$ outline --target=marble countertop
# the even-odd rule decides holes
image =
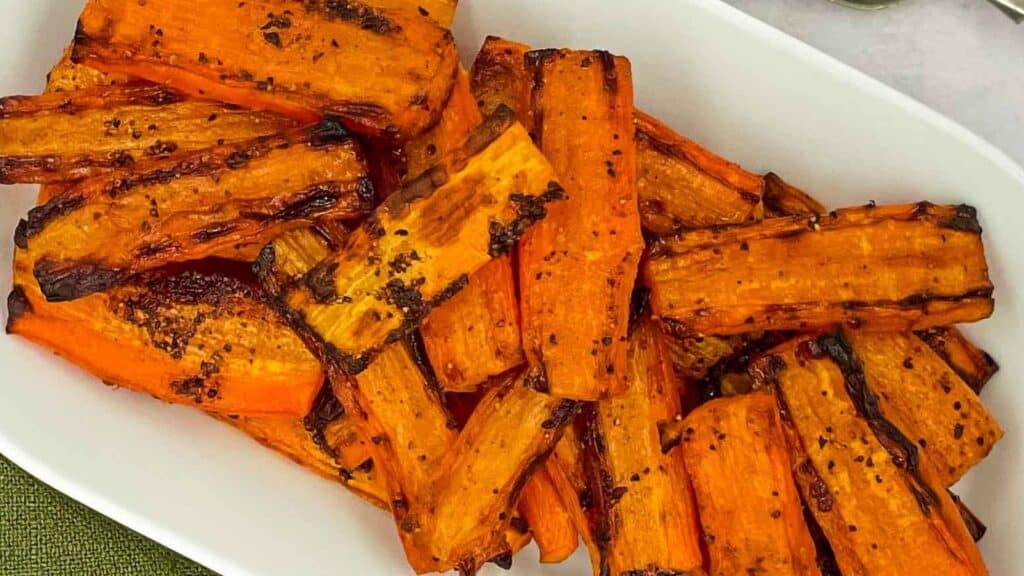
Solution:
[[[910,0],[883,10],[873,11],[852,10],[823,0],[724,0],[730,4],[911,96],[963,125],[1002,150],[1020,164],[1024,164],[1024,24],[1017,25],[984,0]]]

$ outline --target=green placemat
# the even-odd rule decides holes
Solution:
[[[212,572],[70,499],[35,479],[0,455],[0,575],[9,576],[215,576]]]

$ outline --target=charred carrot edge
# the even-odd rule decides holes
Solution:
[[[519,276],[524,348],[530,365],[543,366],[553,395],[582,400],[594,400],[620,394],[625,387],[626,333],[635,272],[643,247],[636,201],[636,152],[632,122],[633,112],[632,83],[629,61],[603,51],[532,51],[525,56],[533,81],[532,104],[535,139],[566,186],[567,201],[551,208],[549,216],[525,235],[519,247]],[[566,300],[565,287],[572,286],[574,298]]]
[[[650,322],[642,320],[632,335],[626,364],[627,392],[617,397],[600,401],[587,412],[589,420],[584,439],[598,528],[596,542],[601,555],[601,566],[594,569],[598,574],[669,573],[687,573],[702,568],[703,556],[700,545],[700,532],[693,492],[680,451],[663,450],[659,427],[681,419],[681,384],[676,378],[659,332]]]
[[[109,75],[93,68],[72,62],[73,45],[69,45],[64,51],[60,59],[48,73],[46,77],[46,84],[45,93],[51,93],[81,90],[101,86],[109,86],[138,83],[138,81],[122,75]]]
[[[373,194],[356,144],[337,122],[327,119],[314,127],[193,153],[182,158],[154,161],[80,182],[46,204],[32,210],[16,231],[16,245],[31,252],[35,261],[34,273],[44,294],[52,301],[70,301],[109,288],[136,274],[165,264],[205,258],[240,244],[260,243],[288,229],[311,224],[316,218],[353,218],[368,213]],[[211,203],[213,197],[222,197],[223,201]]]
[[[957,327],[936,327],[917,333],[939,356],[941,356],[950,366],[976,393],[980,393],[989,380],[999,369],[998,363],[986,352],[973,343]]]
[[[517,549],[515,544],[524,534],[528,540],[531,536],[539,549],[541,561],[547,563],[561,562],[574,551],[578,543],[578,537],[574,523],[548,471],[552,463],[549,458],[544,468],[535,471],[523,489],[517,505],[518,516],[513,516],[509,526],[508,539],[514,554]],[[469,393],[445,392],[445,404],[449,413],[462,430],[489,387],[504,384],[504,379],[498,378],[490,380],[488,387]]]
[[[231,414],[289,414],[299,418],[307,413],[324,379],[320,366],[250,287],[228,276],[198,272],[149,274],[122,288],[61,305],[48,303],[32,278],[32,262],[23,249],[15,252],[14,287],[7,300],[8,316],[6,331],[23,337],[53,351],[111,385],[146,393],[166,402],[195,405],[207,411]]]
[[[770,394],[749,394],[707,402],[687,416],[681,448],[696,496],[704,538],[709,555],[710,574],[724,576],[758,571],[769,574],[819,575],[816,548],[804,520],[800,496],[793,479],[788,451],[775,400]]]
[[[145,160],[173,157],[227,143],[235,143],[296,128],[291,120],[270,114],[240,110],[216,103],[185,101],[182,95],[162,86],[123,85],[96,87],[80,90],[27,97],[11,97],[0,99],[0,183],[37,183],[76,180],[131,166]]]
[[[75,36],[73,60],[110,73],[120,73],[167,85],[191,94],[255,109],[273,110],[303,122],[312,122],[324,115],[340,116],[349,128],[370,135],[408,139],[436,122],[454,82],[458,58],[451,33],[430,19],[412,10],[377,8],[351,0],[343,5],[318,2],[296,11],[288,0],[253,3],[195,5],[185,0],[126,5],[116,0],[90,0],[82,13]]]
[[[929,460],[935,469],[936,480],[944,487],[952,486],[965,473],[984,458],[1003,435],[1001,428],[973,390],[952,370],[946,362],[919,338],[910,333],[890,333],[872,334],[852,331],[847,334],[847,339],[864,368],[868,384],[879,396],[880,407],[896,425],[913,439],[923,457]]]
[[[938,206],[921,202],[913,205],[871,206],[841,210],[825,216],[775,218],[756,225],[720,230],[698,230],[665,242],[646,263],[644,271],[654,313],[685,333],[726,335],[765,330],[797,330],[842,323],[873,330],[900,331],[981,319],[990,315],[994,303],[975,209],[967,206]],[[915,258],[915,267],[904,266],[905,258]]]
[[[281,297],[292,318],[302,313],[301,328],[332,347],[332,354],[348,374],[358,374],[381,347],[416,330],[429,313],[464,288],[470,275],[491,260],[505,255],[527,229],[545,216],[550,205],[564,195],[549,164],[534,146],[521,126],[513,123],[510,113],[493,116],[471,135],[458,162],[451,171],[441,167],[392,196],[347,241],[338,253],[323,262],[304,284],[288,288]],[[272,248],[263,257],[272,265],[274,256]]]
[[[752,365],[751,372],[760,386],[776,391],[797,483],[805,500],[832,545],[839,568],[845,573],[929,575],[934,574],[987,574],[983,560],[955,504],[938,481],[930,462],[921,456],[916,445],[885,413],[874,390],[870,387],[862,365],[842,331],[798,339],[777,348]]]
[[[823,215],[827,213],[827,209],[813,197],[800,189],[786,182],[776,174],[770,172],[764,176],[765,187],[763,200],[766,216],[775,217],[801,215],[811,216],[816,214]]]
[[[761,201],[764,185],[763,179],[716,155],[675,132],[659,121],[639,110],[636,114],[636,131],[638,155],[638,189],[641,217],[645,229],[657,235],[665,235],[687,229],[750,223],[761,219],[763,212]]]

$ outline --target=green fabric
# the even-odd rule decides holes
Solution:
[[[0,456],[0,574],[6,576],[214,576],[211,572],[53,490]]]

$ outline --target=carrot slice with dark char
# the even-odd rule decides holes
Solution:
[[[861,363],[842,331],[795,340],[772,351],[750,368],[760,386],[774,390],[783,413],[783,426],[801,494],[829,541],[843,574],[982,575],[989,573],[957,507],[939,481],[931,462],[920,454],[916,445],[882,408]]]
[[[124,73],[200,96],[249,108],[275,111],[309,123],[325,115],[340,116],[348,127],[365,134],[409,139],[436,122],[454,83],[458,58],[451,33],[418,11],[375,7],[352,0],[344,2],[313,0],[298,8],[289,0],[254,2],[195,2],[180,0],[141,3],[116,0],[90,0],[82,13],[75,37],[73,60],[112,73]]]
[[[874,331],[896,331],[980,320],[992,314],[992,289],[975,209],[968,206],[939,206],[921,202],[916,204],[843,209],[825,216],[798,216],[770,219],[756,225],[719,230],[699,230],[665,241],[645,264],[644,275],[654,313],[682,331],[700,334],[727,335],[766,330],[797,330],[846,322]]]
[[[10,97],[0,100],[0,183],[38,183],[76,180],[132,165],[148,159],[173,157],[226,143],[231,144],[296,128],[290,119],[268,113],[246,111],[216,103],[185,100],[181,94],[162,86],[139,85],[106,86],[27,97]]]

